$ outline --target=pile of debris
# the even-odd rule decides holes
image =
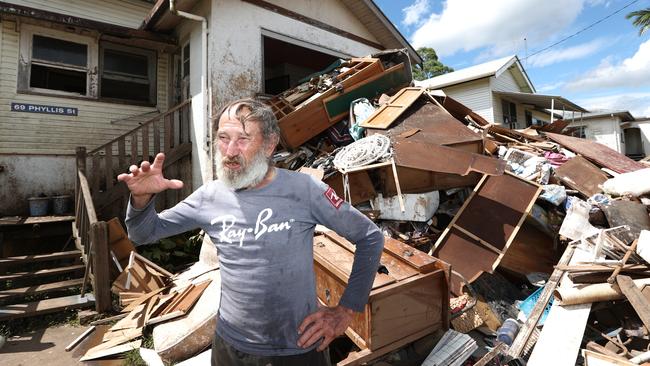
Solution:
[[[636,162],[598,143],[561,134],[570,121],[558,120],[550,124],[515,130],[492,124],[442,92],[407,86],[410,76],[402,77],[400,53],[387,53],[351,60],[269,100],[280,123],[283,149],[275,154],[276,165],[313,174],[332,186],[338,194],[374,220],[391,240],[432,256],[441,270],[450,264],[451,326],[458,331],[473,333],[481,345],[471,357],[480,364],[514,358],[527,358],[538,337],[539,345],[530,362],[534,364],[574,364],[581,346],[589,357],[616,357],[603,349],[617,351],[617,357],[631,357],[646,349],[649,342],[630,342],[632,331],[638,339],[648,340],[648,329],[640,321],[644,315],[637,305],[623,313],[627,324],[589,325],[599,336],[584,331],[589,311],[581,324],[575,313],[557,321],[558,312],[570,313],[571,303],[556,301],[551,305],[554,289],[601,281],[617,293],[617,304],[624,297],[617,279],[621,276],[644,277],[647,263],[633,253],[641,231],[650,229],[649,213],[650,171],[647,161]],[[362,359],[363,363],[403,347],[404,343],[382,343],[381,352],[372,345],[372,336],[357,335],[350,337],[360,350],[338,364],[357,364],[361,353],[371,355]],[[393,314],[392,329],[410,328],[409,317]],[[316,252],[316,267],[338,267]],[[574,248],[583,246],[593,256],[585,260]],[[590,314],[592,321],[603,314],[606,304]],[[448,329],[444,319],[427,330]],[[329,292],[318,296],[328,303],[336,302]],[[446,302],[430,298],[427,303],[436,307]],[[628,333],[624,341],[604,343]],[[324,245],[321,237],[315,238],[315,247]],[[329,285],[328,279],[317,276],[316,280]],[[485,335],[491,336],[492,344],[485,344]],[[376,282],[373,292],[386,285]],[[422,335],[414,327],[409,335]],[[557,348],[567,349],[566,354],[557,353]],[[379,317],[380,310],[366,316]],[[572,276],[562,279],[567,270]],[[572,332],[564,330],[571,323]]]
[[[586,361],[642,362],[650,345],[650,298],[643,286],[650,282],[650,221],[647,208],[650,203],[650,164],[636,162],[600,144],[561,134],[570,122],[562,120],[517,131],[486,122],[480,115],[440,92],[411,87],[411,69],[406,52],[388,51],[367,57],[344,60],[294,88],[267,100],[279,121],[282,147],[273,155],[276,166],[312,174],[331,186],[338,194],[378,224],[386,237],[385,248],[365,312],[356,316],[346,334],[353,346],[335,360],[340,366],[409,359],[426,365],[501,364],[512,359],[528,360],[531,365],[574,364],[581,348]],[[131,345],[146,324],[154,324],[154,348],[166,362],[179,362],[208,347],[216,325],[220,280],[214,253],[204,256],[191,271],[172,276],[130,251],[113,257],[121,272],[113,286],[127,314],[89,356],[105,354],[108,346]],[[318,228],[314,241],[314,256],[318,298],[325,304],[337,304],[351,270],[354,245],[325,228]],[[178,336],[174,340],[161,339],[159,329]]]

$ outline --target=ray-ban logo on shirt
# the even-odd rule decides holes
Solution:
[[[231,243],[238,240],[240,248],[242,246],[246,233],[252,233],[255,241],[266,233],[277,232],[290,229],[291,227],[290,223],[294,222],[294,218],[287,221],[276,223],[266,223],[273,215],[273,210],[270,208],[266,208],[259,212],[254,228],[250,227],[233,228],[235,225],[237,220],[234,215],[222,215],[211,220],[211,225],[219,224],[221,230],[218,237],[221,242]]]
[[[342,205],[343,201],[343,199],[339,198],[333,188],[329,187],[328,188],[324,193],[325,196],[331,204],[337,209]]]

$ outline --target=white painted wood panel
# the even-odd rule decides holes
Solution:
[[[64,14],[86,19],[133,28],[138,28],[153,5],[144,1],[130,0],[6,0],[6,2],[14,4],[52,12]]]
[[[494,122],[493,108],[492,103],[492,95],[488,78],[484,78],[476,81],[465,83],[450,87],[443,88],[443,91],[449,96],[463,104],[486,119],[489,122]]]
[[[169,55],[159,53],[157,71],[157,89],[158,107],[150,107],[102,102],[91,100],[17,93],[18,53],[19,34],[15,30],[14,22],[4,21],[1,28],[0,47],[0,154],[42,154],[73,155],[77,146],[83,146],[91,150],[134,128],[151,117],[142,114],[158,111],[164,112],[168,107],[167,98]],[[66,116],[18,112],[11,111],[11,102],[78,108],[78,116]]]

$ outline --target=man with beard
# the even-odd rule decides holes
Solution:
[[[182,188],[182,181],[165,179],[162,174],[164,155],[159,153],[152,164],[144,160],[139,167],[131,165],[129,174],[120,174],[117,179],[126,183],[131,193],[126,222],[130,238],[137,243],[147,243],[195,228],[203,228],[218,248],[222,285],[217,331],[212,344],[212,365],[277,365],[316,366],[328,364],[327,345],[350,325],[354,312],[363,312],[377,270],[383,245],[383,236],[377,226],[362,214],[337,196],[333,189],[305,174],[273,167],[270,161],[279,140],[279,128],[275,117],[269,107],[256,100],[244,99],[230,103],[221,110],[216,128],[216,163],[217,180],[205,184],[173,208],[156,214],[153,196],[167,189]],[[317,223],[326,226],[355,243],[357,248],[348,285],[336,307],[318,307],[313,269],[313,233]]]

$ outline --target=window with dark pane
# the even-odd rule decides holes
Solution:
[[[87,45],[39,35],[34,35],[32,41],[32,55],[29,84],[31,88],[55,90],[76,93],[85,95],[87,90],[87,75],[88,47]]]
[[[102,54],[102,65],[101,86],[100,91],[101,97],[134,101],[149,102],[153,102],[152,79],[152,56],[149,54],[125,51],[121,49],[114,49],[104,46]]]

